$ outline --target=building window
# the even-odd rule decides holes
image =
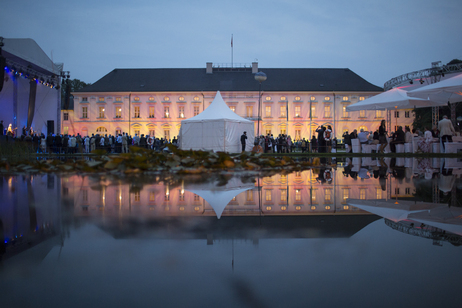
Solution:
[[[312,118],[316,118],[316,107],[317,106],[313,105],[311,107],[311,116]]]
[[[88,190],[84,189],[82,191],[82,203],[84,204],[88,204],[89,199],[88,198]]]
[[[359,127],[359,130],[365,130],[363,131],[368,132],[368,130],[366,126],[363,125]]]
[[[192,99],[195,101],[200,101],[200,100],[199,96],[196,96]]]
[[[399,118],[399,111],[394,111],[394,116],[395,118]]]
[[[115,101],[120,102],[122,101],[121,97],[116,97]]]
[[[295,129],[295,139],[293,140],[300,140],[301,138],[301,130],[299,129]]]
[[[272,191],[270,190],[265,190],[265,201],[272,201]]]
[[[198,115],[200,113],[199,110],[199,106],[194,106],[194,116]]]
[[[135,193],[134,191],[134,202],[140,202],[140,191],[136,191]]]
[[[252,117],[253,115],[253,106],[246,106],[246,116],[248,117]]]
[[[382,189],[380,188],[376,188],[376,199],[382,199]]]
[[[164,140],[168,140],[166,141],[170,140],[170,130],[166,129],[164,131]]]
[[[295,117],[301,117],[301,106],[295,106]]]
[[[170,101],[170,98],[167,96],[165,96],[163,99],[163,101],[167,101],[165,102]]]
[[[69,115],[69,113],[68,112],[64,112],[63,115],[63,117],[64,121],[68,121]]]
[[[311,96],[310,99],[310,101],[316,101],[316,98],[313,96]]]
[[[267,101],[271,101],[272,100],[271,96],[266,96],[265,99]]]
[[[140,128],[135,128],[134,131],[135,135],[140,136]]]
[[[400,193],[400,191],[398,187],[396,187],[395,190],[395,195],[399,195]]]
[[[280,116],[281,118],[285,118],[286,116],[286,106],[282,105],[280,107]]]
[[[184,114],[184,106],[179,106],[178,108],[179,118],[183,118],[185,117]]]
[[[317,204],[317,192],[316,190],[312,190],[311,195],[311,203],[313,204]],[[313,208],[316,209],[316,207]]]
[[[287,189],[281,189],[280,192],[281,196],[280,194],[280,201],[285,201],[283,202],[287,201]]]
[[[295,201],[301,201],[301,191],[300,189],[296,189],[295,192]]]
[[[65,126],[63,128],[63,133],[64,135],[68,134],[68,128],[69,127]]]
[[[349,190],[348,188],[344,188],[343,190],[343,194],[342,201],[345,202],[346,202],[346,201],[349,197]]]
[[[347,118],[349,117],[349,114],[346,108],[347,108],[347,105],[343,105],[342,110],[342,117]]]
[[[155,107],[153,106],[149,106],[149,118],[155,118]]]
[[[103,107],[99,107],[99,118],[104,118],[105,116],[105,108]]]
[[[134,118],[140,118],[140,106],[134,106]]]
[[[246,201],[249,202],[253,202],[254,200],[254,194],[252,190],[247,190],[246,193]]]
[[[331,116],[331,106],[332,105],[328,104],[324,106],[324,117],[326,118],[330,118]]]
[[[265,117],[271,117],[271,106],[265,106]]]
[[[151,128],[149,130],[149,136],[155,137],[155,129]]]
[[[105,98],[104,97],[100,97],[98,98],[99,102],[104,102],[105,100]]]
[[[271,129],[266,129],[266,135],[271,135],[272,133]]]
[[[134,101],[139,102],[140,100],[140,98],[138,97],[134,97]]]
[[[348,96],[343,96],[342,100],[343,98],[343,101],[349,101],[349,100]]]
[[[119,106],[116,106],[115,109],[116,113],[115,118],[121,118],[122,110],[123,109]]]
[[[281,96],[280,101],[285,101],[288,99],[284,96]]]
[[[179,194],[179,201],[185,201],[185,199],[184,190],[180,189],[178,190]]]
[[[117,136],[122,134],[122,130],[119,128],[117,128],[115,132],[116,137]]]
[[[332,199],[331,193],[332,195],[332,189],[324,189],[325,197],[325,202],[327,203],[331,203]]]
[[[405,111],[405,118],[410,118],[410,111]]]
[[[231,111],[235,112],[236,108],[236,106],[227,106],[229,107]]]
[[[185,100],[184,96],[180,96],[178,99],[178,101],[185,101]]]
[[[86,97],[82,97],[82,101],[88,101],[88,98]]]
[[[169,110],[169,106],[164,106],[164,118],[169,118],[170,116]]]
[[[324,99],[324,101],[330,101],[330,97],[326,96]]]
[[[360,110],[359,113],[359,117],[361,118],[365,118],[366,116],[366,111],[364,110]]]
[[[296,96],[295,99],[295,101],[300,101],[301,99],[301,97],[300,96]]]
[[[104,127],[98,127],[96,130],[97,133],[103,132],[107,132],[107,129]]]
[[[150,96],[148,100],[151,102],[155,101],[155,98],[152,96]]]
[[[365,100],[365,97],[361,96],[359,97],[359,101],[361,101]]]
[[[376,118],[383,118],[383,111],[381,110],[376,110]]]
[[[359,199],[364,200],[366,200],[366,189],[364,188],[360,188],[359,191],[360,194]]]
[[[86,118],[84,119],[88,118],[88,107],[82,107],[82,118]]]

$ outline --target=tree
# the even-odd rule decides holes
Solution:
[[[68,110],[70,106],[71,94],[73,92],[81,89],[89,85],[90,85],[90,83],[86,83],[78,79],[63,79],[62,83],[61,92],[61,105],[63,110]]]

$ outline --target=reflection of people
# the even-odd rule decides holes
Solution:
[[[455,183],[455,178],[453,174],[452,173],[452,169],[449,169],[443,168],[442,172],[439,177],[438,183],[439,189],[440,190],[442,191],[444,195],[447,195],[452,189]]]
[[[247,135],[246,136],[246,131],[244,131],[240,138],[241,143],[242,147],[242,152],[246,151],[245,150]]]

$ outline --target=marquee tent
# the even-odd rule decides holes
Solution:
[[[433,101],[442,103],[442,104],[462,102],[462,73],[455,76],[436,83],[431,84],[417,89],[409,92],[409,96],[420,98],[429,99]]]
[[[407,109],[445,105],[440,103],[439,103],[425,99],[413,97],[409,97],[406,91],[398,88],[395,88],[390,90],[374,96],[365,100],[359,102],[346,107],[346,111],[373,110],[379,110],[402,109]]]
[[[218,91],[212,103],[201,113],[194,117],[182,121],[179,136],[180,143],[179,148],[185,150],[207,150],[228,152],[235,153],[241,152],[240,136],[246,131],[247,137],[246,150],[250,150],[253,146],[254,134],[254,122],[243,118],[232,111],[225,103],[219,91]]]

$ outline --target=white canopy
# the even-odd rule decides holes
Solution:
[[[444,105],[449,102],[451,103],[462,102],[462,73],[455,76],[436,83],[431,84],[408,92],[409,96],[419,98],[429,99],[430,100],[441,103]]]
[[[442,105],[426,99],[411,97],[408,96],[406,91],[399,88],[395,88],[385,92],[379,94],[367,99],[351,105],[346,107],[346,111],[373,110],[379,110],[402,109],[408,109],[424,107],[429,107],[433,106]]]
[[[200,184],[192,184],[186,185],[185,189],[198,195],[208,202],[215,212],[219,220],[225,208],[230,201],[235,197],[241,193],[250,189],[254,188],[254,184],[250,183],[243,183],[241,179],[234,177],[227,182],[226,185],[219,186],[217,180],[212,183]]]
[[[225,103],[219,91],[213,101],[203,112],[192,118],[183,120],[181,126],[179,135],[180,141],[180,149],[187,150],[206,150],[221,151],[235,153],[241,152],[241,147],[240,138],[245,130],[247,133],[247,139],[246,150],[251,150],[254,137],[254,122],[243,118],[232,111]]]

